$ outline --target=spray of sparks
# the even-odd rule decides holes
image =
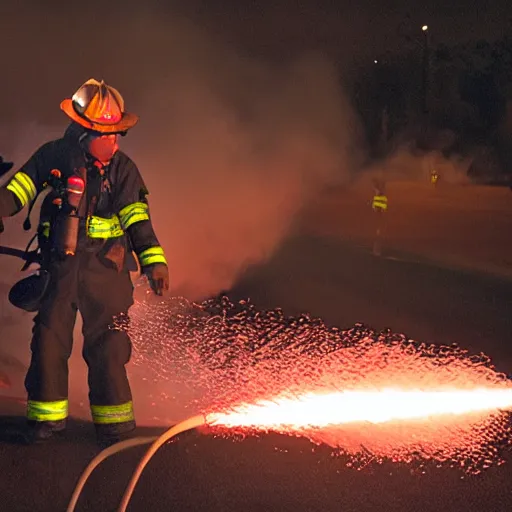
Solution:
[[[371,461],[391,461],[423,464],[427,461],[461,467],[468,472],[476,472],[502,461],[502,451],[509,443],[511,428],[508,410],[512,409],[512,385],[505,375],[497,372],[483,354],[473,356],[456,346],[425,345],[390,331],[378,332],[359,324],[346,331],[326,327],[320,320],[306,316],[286,317],[281,310],[260,311],[245,300],[233,305],[226,297],[198,304],[176,299],[155,303],[140,302],[133,308],[130,332],[134,345],[134,366],[147,374],[161,387],[161,400],[168,404],[188,398],[189,407],[204,413],[211,427],[221,433],[276,432],[304,436],[317,443],[325,443],[349,458],[348,466],[364,467]]]

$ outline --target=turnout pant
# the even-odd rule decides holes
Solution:
[[[128,271],[121,271],[103,264],[94,253],[81,253],[54,264],[50,267],[51,279],[49,290],[34,320],[33,335],[31,345],[31,362],[25,381],[28,398],[27,419],[35,421],[58,421],[66,418],[68,413],[68,360],[71,354],[73,342],[73,331],[78,310],[83,317],[83,356],[88,366],[89,397],[93,421],[97,425],[121,432],[135,428],[132,397],[125,367],[131,357],[131,343],[127,333],[113,326],[114,318],[119,315],[127,321],[128,310],[133,303],[133,287]]]

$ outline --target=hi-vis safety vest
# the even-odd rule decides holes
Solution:
[[[86,232],[88,237],[96,239],[106,239],[117,238],[125,235],[126,230],[136,223],[143,221],[149,221],[148,204],[141,202],[137,202],[128,205],[119,211],[118,215],[113,215],[109,218],[105,218],[92,215],[88,216],[86,220]],[[26,174],[20,171],[16,173],[10,181],[6,188],[12,192],[18,199],[22,207],[33,201],[37,195],[37,189],[32,179]],[[145,266],[157,263],[162,263],[167,264],[163,249],[159,246],[153,246],[137,253],[140,265]],[[40,225],[39,230],[40,234],[47,238],[50,236],[50,221],[43,221]]]
[[[376,211],[386,211],[388,207],[388,200],[386,195],[379,194],[381,195],[375,195],[373,198],[372,204],[372,208]]]
[[[147,204],[139,202],[129,205],[120,211],[119,215],[114,215],[110,218],[104,218],[92,215],[87,218],[86,225],[87,237],[101,239],[116,238],[124,235],[126,229],[137,222],[149,220],[148,209]],[[49,237],[50,231],[50,221],[43,221],[41,225],[43,237]]]

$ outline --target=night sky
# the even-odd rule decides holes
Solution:
[[[147,80],[157,80],[164,70],[169,46],[176,46],[172,24],[178,19],[186,19],[194,26],[207,31],[213,40],[222,40],[244,55],[276,59],[285,59],[299,52],[318,50],[330,56],[343,66],[348,75],[354,67],[354,62],[361,62],[382,51],[395,49],[399,45],[398,28],[408,11],[412,13],[410,30],[419,30],[422,24],[429,23],[434,42],[453,42],[471,38],[496,38],[503,33],[512,14],[512,2],[504,0],[474,2],[467,0],[420,2],[397,0],[383,2],[374,0],[344,1],[300,1],[282,0],[272,1],[272,7],[260,7],[266,3],[246,0],[226,0],[211,2],[194,0],[170,2],[150,0],[144,2],[118,1],[101,2],[96,0],[81,2],[22,0],[4,0],[0,3],[2,82],[1,114],[4,120],[36,114],[52,122],[59,119],[55,105],[91,75],[102,76],[118,83],[132,98]]]

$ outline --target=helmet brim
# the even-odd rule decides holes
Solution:
[[[60,107],[66,114],[70,118],[77,123],[86,128],[97,132],[109,134],[110,133],[124,132],[136,125],[139,119],[137,115],[125,112],[122,117],[121,121],[115,124],[108,124],[96,123],[78,114],[74,108],[73,103],[71,99],[66,99],[61,102]]]

